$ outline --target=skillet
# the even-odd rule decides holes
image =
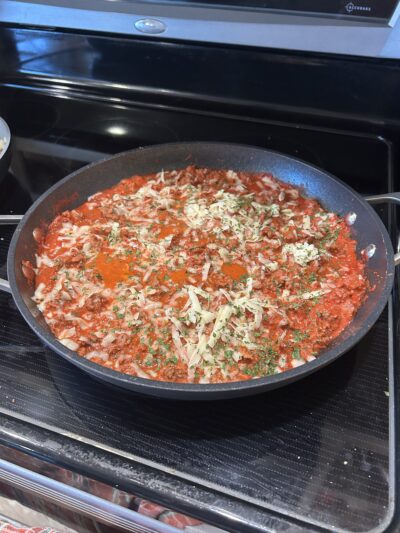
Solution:
[[[395,266],[400,260],[399,255],[394,256],[393,248],[386,228],[377,214],[367,201],[374,203],[389,201],[400,203],[400,193],[390,193],[365,199],[339,179],[312,165],[282,154],[264,149],[234,144],[198,142],[194,143],[171,143],[132,150],[84,167],[64,178],[43,194],[23,216],[8,215],[0,218],[2,224],[19,222],[9,248],[7,266],[9,282],[0,279],[0,289],[11,293],[20,312],[36,335],[55,352],[96,379],[132,391],[163,398],[190,400],[213,400],[252,395],[283,386],[302,378],[324,367],[348,351],[369,331],[378,318],[386,304],[392,289]],[[269,172],[279,179],[298,187],[302,187],[305,195],[318,199],[325,208],[342,216],[351,215],[353,235],[357,242],[357,253],[368,251],[366,273],[373,288],[370,292],[351,323],[315,360],[280,374],[240,382],[209,384],[195,384],[164,382],[130,376],[93,363],[65,347],[54,337],[32,299],[34,290],[22,273],[21,260],[29,260],[34,264],[37,244],[33,237],[33,230],[44,223],[49,223],[59,212],[76,207],[86,201],[88,196],[107,188],[132,175],[149,174],[164,170],[181,169],[191,164],[211,168],[253,172]]]

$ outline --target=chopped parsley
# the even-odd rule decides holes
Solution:
[[[301,360],[300,351],[299,347],[295,347],[293,350],[292,355],[293,358],[297,360]]]
[[[301,330],[293,330],[293,338],[295,342],[300,342],[308,338],[309,337],[308,333],[300,331]]]
[[[122,312],[120,310],[118,305],[114,305],[113,308],[113,310],[115,314],[118,319],[123,319],[125,316],[126,315]]]

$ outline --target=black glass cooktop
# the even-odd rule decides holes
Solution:
[[[140,463],[209,491],[214,495],[214,507],[218,509],[218,495],[232,498],[233,502],[249,502],[262,513],[293,518],[297,531],[311,529],[357,531],[383,530],[393,514],[394,451],[390,445],[393,430],[391,416],[392,308],[391,304],[361,343],[334,364],[297,384],[253,398],[215,403],[181,403],[135,396],[94,381],[44,347],[24,323],[9,295],[0,293],[0,412],[91,445],[95,449],[112,450],[115,455]],[[129,148],[156,142],[199,139],[235,141],[268,147],[305,159],[337,175],[363,194],[386,192],[393,188],[391,145],[383,139],[344,132],[245,120],[115,105],[110,103],[33,95],[27,90],[10,89],[0,94],[0,113],[6,113],[15,137],[12,170],[0,184],[0,209],[2,213],[23,213],[38,195],[63,176],[86,163]],[[5,277],[6,251],[14,228],[2,226],[0,230],[0,275]],[[387,224],[391,211],[382,209],[381,214]],[[229,520],[234,525],[236,512],[233,504]],[[216,514],[215,523],[224,524],[224,516]]]

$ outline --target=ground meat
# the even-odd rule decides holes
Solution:
[[[86,308],[90,311],[95,312],[99,312],[106,303],[107,299],[100,295],[96,294],[89,297],[86,302]]]
[[[29,285],[33,285],[35,280],[35,274],[34,269],[30,261],[22,261],[22,271],[24,276],[28,281]]]
[[[64,257],[63,260],[65,265],[71,265],[81,263],[84,261],[85,257],[83,254],[77,251],[76,251],[72,253],[71,256]]]
[[[162,375],[163,377],[166,381],[177,381],[182,380],[186,377],[187,373],[187,369],[178,367],[173,365],[165,367],[162,371]]]
[[[126,334],[120,334],[112,344],[110,348],[109,347],[109,352],[114,355],[115,354],[119,353],[125,349],[127,348],[131,341],[130,337]]]

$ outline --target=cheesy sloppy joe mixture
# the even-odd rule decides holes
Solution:
[[[356,256],[356,244],[344,219],[323,209],[317,201],[303,196],[299,189],[279,181],[267,173],[259,174],[189,167],[179,171],[164,171],[148,176],[134,176],[92,196],[80,207],[62,213],[53,220],[45,232],[37,230],[35,235],[39,243],[36,259],[34,299],[53,333],[62,344],[93,362],[130,375],[165,381],[204,383],[246,380],[285,371],[313,360],[350,322],[364,299],[368,286],[364,271],[364,261]]]

